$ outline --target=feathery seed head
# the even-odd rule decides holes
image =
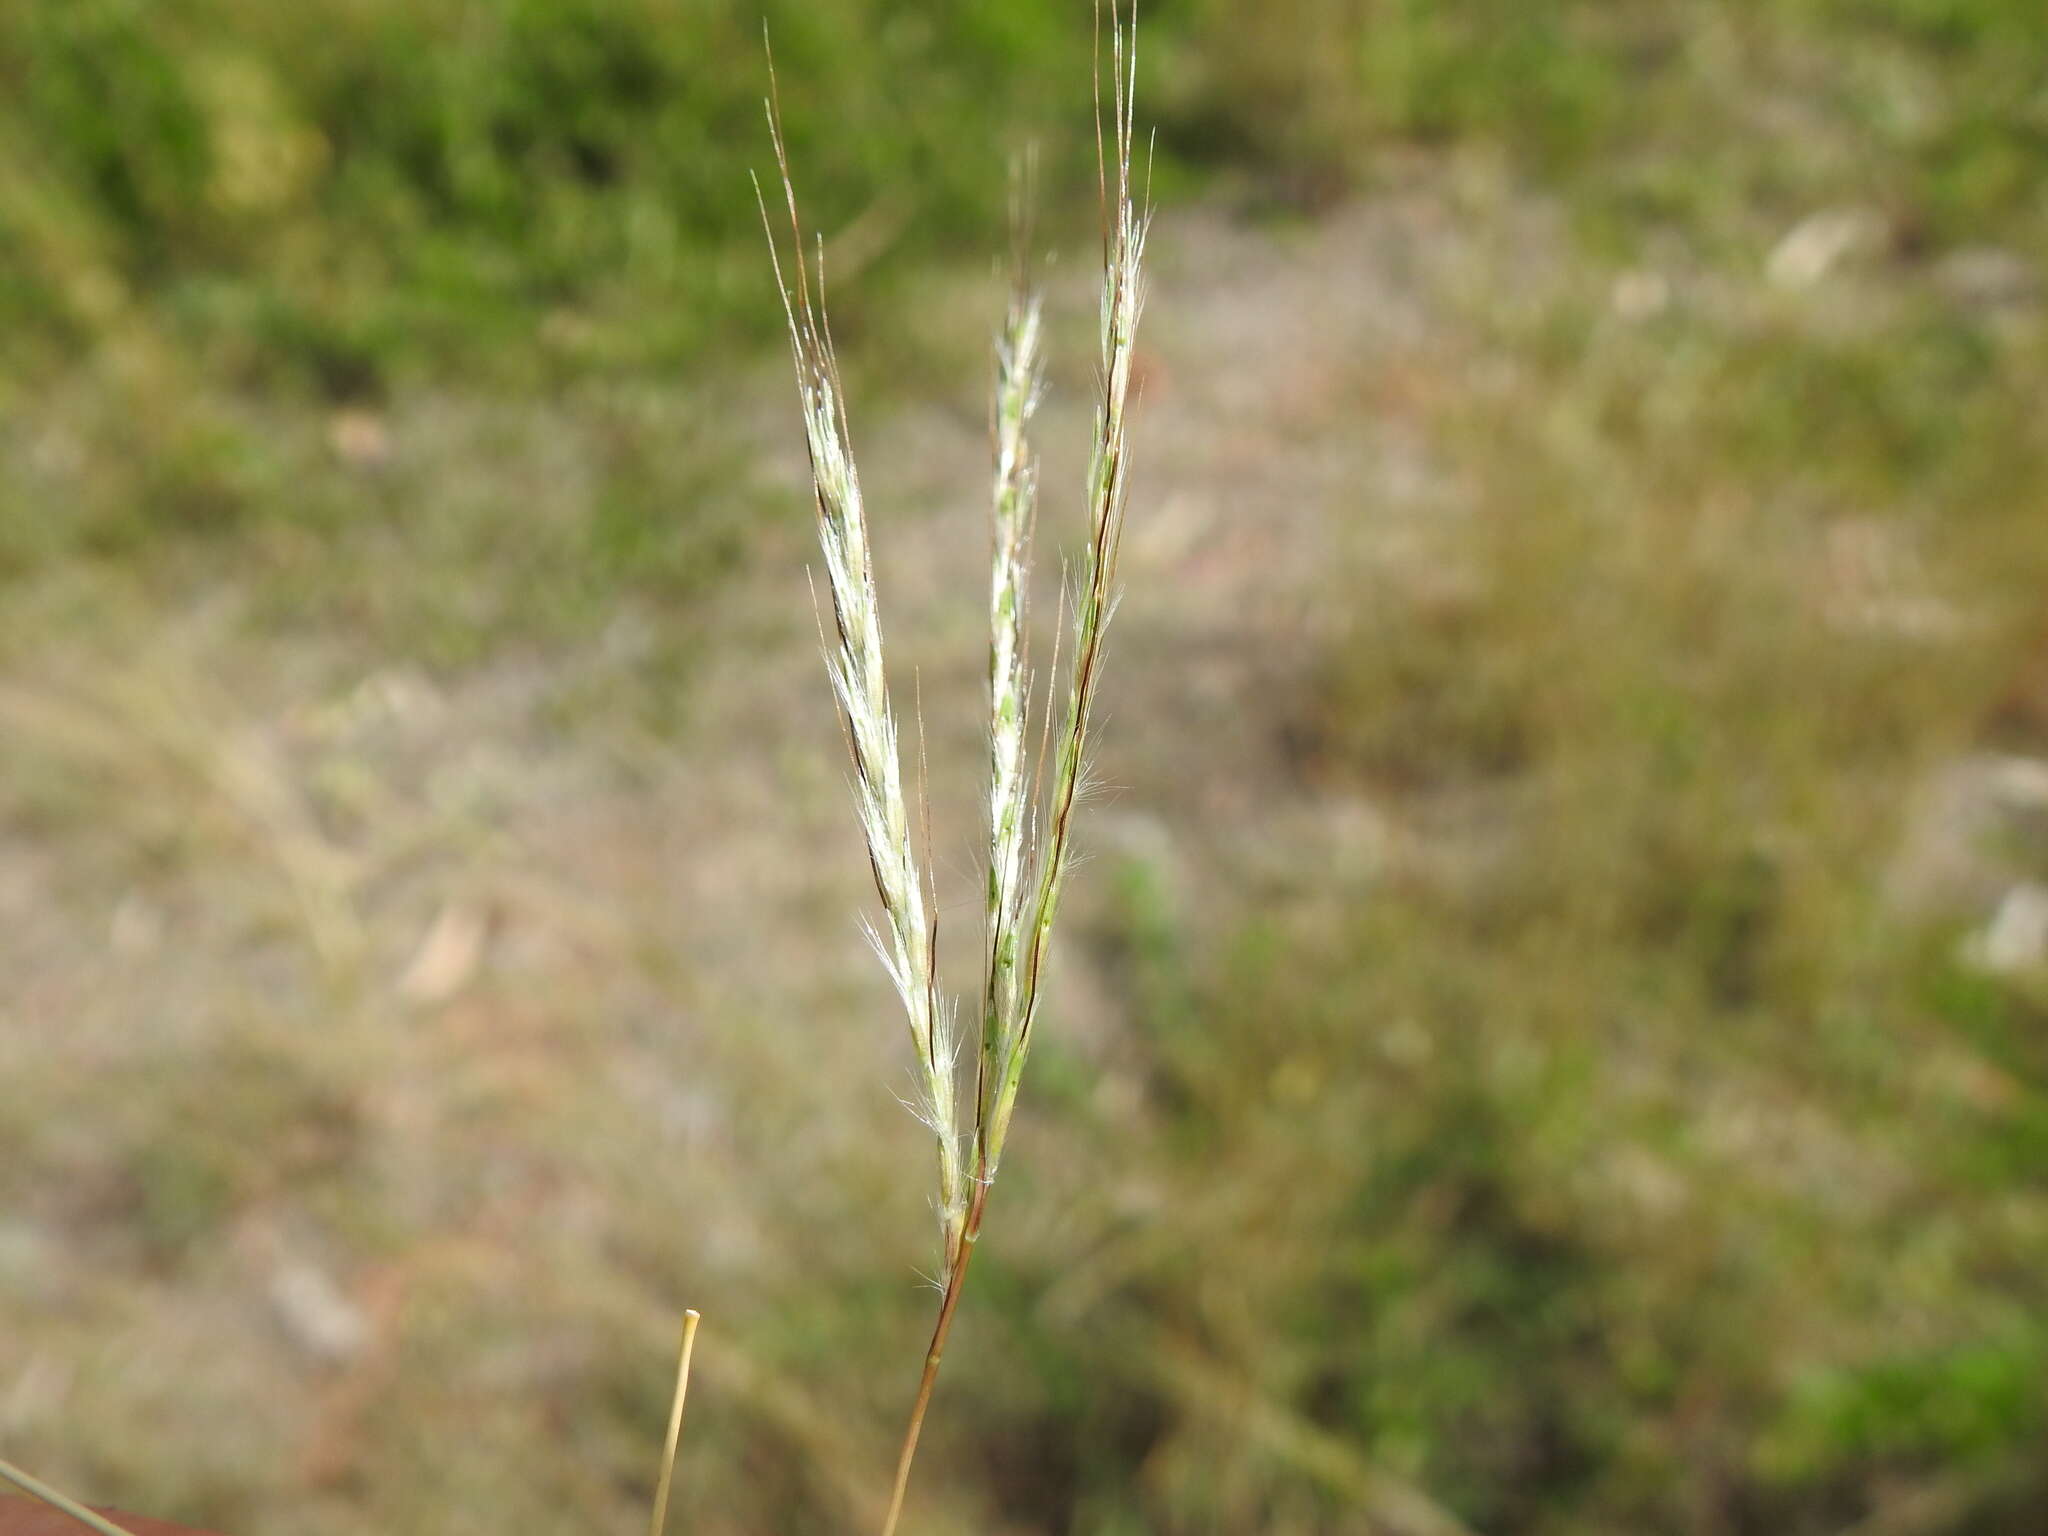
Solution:
[[[824,645],[826,668],[854,762],[856,809],[885,920],[886,934],[869,925],[866,930],[905,1009],[919,1074],[920,1116],[933,1130],[938,1150],[943,1237],[948,1259],[959,1242],[966,1201],[954,1082],[953,1025],[939,998],[923,867],[917,855],[903,787],[897,729],[887,688],[879,610],[864,509],[839,372],[824,309],[821,244],[815,287],[803,250],[803,234],[772,92],[768,114],[795,247],[794,284],[784,274],[764,196],[760,202],[787,322],[816,500],[819,540],[835,622]]]
[[[1104,135],[1102,62],[1097,58],[1097,143],[1103,214],[1104,269],[1100,316],[1100,393],[1087,483],[1088,540],[1061,598],[1034,759],[1029,747],[1034,688],[1027,657],[1029,550],[1037,505],[1037,468],[1029,434],[1041,387],[1042,305],[1028,275],[1027,176],[1012,181],[1016,280],[995,350],[989,680],[989,755],[985,973],[971,1168],[966,1167],[955,1095],[957,1032],[953,1006],[939,993],[934,958],[937,918],[926,891],[929,856],[917,856],[904,797],[896,726],[886,685],[874,574],[843,394],[824,311],[822,244],[814,290],[771,84],[769,119],[795,248],[793,284],[784,274],[765,200],[760,200],[791,341],[834,625],[820,642],[854,764],[854,798],[884,920],[862,925],[905,1009],[917,1061],[912,1113],[934,1133],[940,1162],[939,1208],[947,1262],[940,1313],[898,1469],[883,1536],[893,1536],[932,1383],[1004,1144],[1032,1034],[1062,883],[1071,865],[1073,812],[1085,792],[1089,724],[1115,592],[1127,483],[1126,421],[1142,295],[1141,266],[1151,213],[1133,197],[1136,0],[1128,27],[1118,0],[1109,0],[1111,128]],[[1054,691],[1064,644],[1068,652],[1065,706],[1054,732]]]

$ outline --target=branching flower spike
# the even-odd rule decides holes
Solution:
[[[845,401],[824,311],[822,244],[812,275],[771,87],[769,119],[796,254],[786,270],[762,199],[789,331],[816,499],[819,535],[834,622],[822,645],[854,766],[854,797],[884,917],[868,931],[907,1013],[918,1075],[919,1113],[936,1138],[945,1265],[941,1304],[899,1459],[883,1536],[894,1536],[925,1415],[1008,1133],[1036,1021],[1081,790],[1106,633],[1114,609],[1128,470],[1127,428],[1149,211],[1133,193],[1135,57],[1132,27],[1110,0],[1107,126],[1099,58],[1096,126],[1104,224],[1099,397],[1086,497],[1089,535],[1062,602],[1068,672],[1058,727],[1049,690],[1036,762],[1030,753],[1032,684],[1027,653],[1030,559],[1039,487],[1030,430],[1041,387],[1042,304],[1029,279],[1025,192],[1015,198],[1016,284],[997,343],[993,410],[992,551],[990,586],[988,846],[985,965],[971,1135],[958,1120],[953,1017],[935,970],[936,920],[927,862],[918,857],[902,783],[898,736],[884,674],[881,624],[861,490],[850,447]]]

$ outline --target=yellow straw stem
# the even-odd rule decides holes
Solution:
[[[4,1479],[27,1493],[104,1536],[132,1536],[125,1529],[4,1460],[0,1460],[0,1479]]]
[[[650,1536],[663,1536],[683,1416],[695,1337],[701,1315],[695,1309],[687,1309],[684,1315],[676,1382],[650,1526]]]

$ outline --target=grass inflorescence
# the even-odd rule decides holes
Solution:
[[[985,959],[972,1126],[963,1125],[956,1075],[957,1018],[939,983],[929,857],[920,853],[904,789],[900,736],[887,685],[873,561],[843,388],[824,305],[823,248],[808,258],[775,97],[768,112],[796,254],[788,268],[770,243],[795,365],[832,617],[821,643],[855,770],[856,805],[884,918],[867,932],[906,1010],[918,1078],[917,1112],[937,1140],[944,1271],[940,1309],[899,1461],[885,1533],[897,1524],[923,1420],[1005,1144],[1033,1036],[1085,771],[1090,722],[1115,595],[1128,483],[1127,427],[1150,209],[1134,190],[1135,40],[1114,0],[1110,12],[1109,121],[1103,124],[1098,90],[1097,137],[1104,225],[1098,405],[1086,492],[1090,534],[1062,597],[1067,690],[1056,728],[1051,687],[1035,722],[1026,624],[1039,482],[1030,432],[1042,382],[1042,299],[1031,284],[1024,189],[1015,196],[1015,285],[996,347],[990,605],[988,840]],[[1035,763],[1029,743],[1034,724],[1041,735]]]

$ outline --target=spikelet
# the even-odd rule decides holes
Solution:
[[[1031,860],[1031,813],[1027,750],[1031,690],[1027,665],[1028,547],[1036,510],[1037,466],[1027,433],[1042,388],[1041,301],[1029,280],[1026,179],[1021,175],[1013,182],[1014,285],[1005,323],[997,342],[992,427],[994,451],[989,694],[990,717],[989,834],[984,1019],[977,1093],[977,1124],[983,1124],[997,1080],[989,1069],[1002,1058],[1005,1038],[1017,1013],[1023,951],[1021,928]]]
[[[844,394],[824,309],[821,246],[815,283],[803,250],[803,235],[773,96],[768,113],[795,247],[794,285],[786,278],[757,182],[757,190],[786,317],[815,492],[818,531],[834,623],[824,646],[826,666],[854,764],[856,807],[885,921],[866,930],[905,1008],[916,1062],[918,1109],[937,1141],[942,1236],[948,1260],[958,1247],[966,1202],[956,1095],[952,1013],[941,1004],[934,962],[935,926],[904,792],[897,727],[887,688],[878,600],[859,476],[850,445]]]
[[[991,945],[993,955],[1013,944],[1020,960],[1006,1011],[998,1027],[985,1029],[976,1132],[976,1178],[994,1178],[1035,1025],[1039,995],[1064,877],[1070,865],[1072,820],[1085,781],[1088,732],[1107,630],[1115,609],[1117,572],[1128,487],[1127,425],[1137,331],[1143,308],[1142,263],[1151,214],[1133,195],[1135,48],[1112,7],[1111,123],[1106,143],[1098,111],[1098,160],[1102,168],[1103,282],[1100,305],[1100,396],[1088,483],[1090,535],[1068,595],[1071,665],[1064,718],[1050,748],[1051,794],[1043,812],[1043,834],[1035,853],[1035,890],[1019,906],[1012,930]]]

